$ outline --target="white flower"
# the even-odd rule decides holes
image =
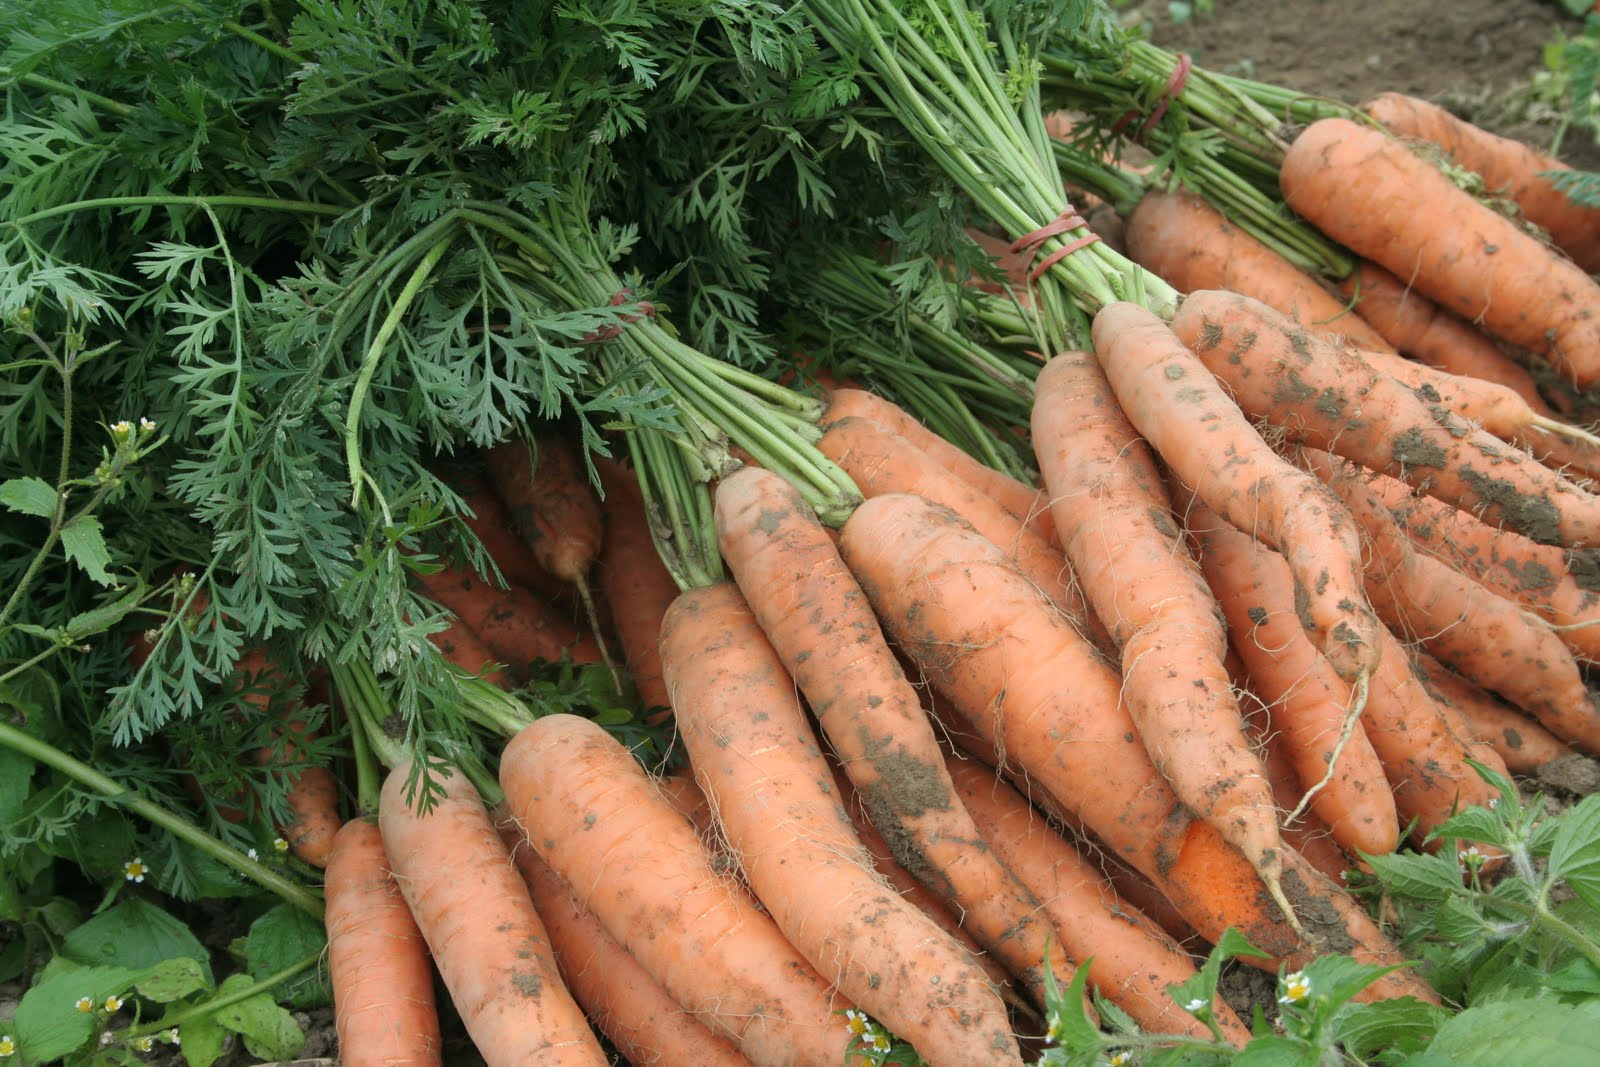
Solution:
[[[76,1000],[76,1007],[79,1012],[84,1013],[89,1013],[93,1011],[94,1005],[91,997],[87,996],[82,996]]]
[[[1481,865],[1485,861],[1486,857],[1475,844],[1460,852],[1460,860],[1469,867],[1476,867]]]
[[[254,847],[248,849],[246,854],[250,860],[254,861],[258,859],[258,852]]]
[[[143,883],[147,869],[141,858],[137,857],[123,865],[126,880],[138,883]]]
[[[173,1027],[163,1035],[165,1040],[169,1043],[175,1046],[181,1045],[179,1033],[177,1027]]]
[[[868,1017],[865,1013],[855,1009],[848,1009],[844,1013],[847,1029],[853,1036],[860,1037],[866,1034],[870,1024]]]
[[[274,838],[273,846],[276,851],[280,853],[286,852],[289,847],[288,841],[281,837]]]
[[[1302,1001],[1310,995],[1311,989],[1311,983],[1303,972],[1294,972],[1283,979],[1284,994],[1277,999],[1280,1004],[1287,1004]]]
[[[1132,1061],[1132,1052],[1125,1050],[1116,1053],[1111,1056],[1109,1062],[1111,1067],[1124,1067]]]
[[[892,1043],[887,1033],[882,1031],[878,1031],[871,1036],[871,1046],[874,1051],[883,1052],[891,1051]]]
[[[121,420],[109,426],[111,431],[117,437],[125,437],[132,432],[133,426],[128,420]]]
[[[1208,1004],[1205,1000],[1198,998],[1194,998],[1184,1005],[1184,1009],[1191,1013],[1199,1012],[1207,1008]]]
[[[123,999],[115,994],[107,997],[104,1003],[105,1010],[109,1013],[115,1013],[123,1006]]]
[[[152,1050],[154,1041],[152,1036],[147,1035],[137,1038],[133,1043],[134,1047],[137,1051],[148,1052]]]
[[[9,1057],[15,1054],[16,1050],[16,1045],[13,1037],[9,1034],[0,1034],[0,1057]]]
[[[139,420],[139,427],[142,433],[148,434],[154,432],[158,425],[153,421],[142,416]]]

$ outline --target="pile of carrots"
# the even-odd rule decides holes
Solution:
[[[823,524],[785,479],[751,463],[714,484],[715,536],[729,577],[681,590],[656,553],[644,496],[627,464],[595,457],[600,492],[560,437],[505,444],[450,476],[501,579],[447,566],[422,578],[426,592],[458,620],[438,643],[459,669],[515,688],[529,663],[565,657],[627,673],[645,716],[673,721],[688,769],[655,775],[594,721],[565,713],[531,719],[499,753],[497,784],[434,768],[443,790],[425,812],[407,791],[413,768],[392,766],[377,811],[342,824],[326,858],[330,961],[345,1064],[440,1063],[434,971],[486,1063],[606,1064],[603,1038],[632,1063],[834,1064],[886,1027],[935,1065],[1016,1064],[1037,1047],[1045,988],[1088,966],[1090,986],[1152,1032],[1211,1036],[1210,1027],[1165,992],[1194,973],[1193,944],[1237,928],[1265,953],[1257,966],[1294,969],[1329,951],[1387,965],[1404,957],[1340,882],[1362,854],[1391,852],[1493,794],[1472,764],[1509,774],[1600,749],[1600,718],[1583,667],[1600,654],[1595,553],[1600,544],[1600,444],[1536,387],[1528,366],[1549,368],[1579,397],[1600,378],[1600,218],[1559,202],[1540,173],[1556,165],[1389,97],[1372,110],[1394,132],[1425,138],[1516,201],[1556,247],[1462,193],[1407,139],[1338,118],[1314,123],[1293,143],[1281,177],[1288,204],[1366,262],[1342,294],[1286,264],[1193,198],[1153,191],[1127,221],[1129,254],[1186,294],[1171,322],[1128,302],[1095,314],[1092,351],[1054,353],[1038,374],[1031,430],[1040,483],[1028,486],[983,467],[884,398],[844,383],[831,392],[818,446],[867,497],[837,531]],[[1375,981],[1363,996],[1438,998],[1415,972],[1401,968]],[[1246,1026],[1220,998],[1207,1013],[1227,1041],[1248,1041]]]

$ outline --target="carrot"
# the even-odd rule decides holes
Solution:
[[[1299,267],[1232,222],[1204,200],[1188,192],[1149,189],[1128,218],[1126,233],[1130,257],[1183,292],[1224,288],[1256,298],[1333,342],[1342,340],[1362,349],[1393,350],[1383,336]]]
[[[1295,587],[1282,556],[1225,522],[1196,502],[1184,501],[1187,526],[1196,542],[1201,568],[1223,611],[1232,648],[1250,678],[1251,689],[1267,707],[1271,731],[1279,736],[1300,780],[1300,792],[1286,810],[1300,810],[1302,797],[1310,793],[1309,810],[1327,823],[1341,847],[1376,854],[1393,853],[1399,842],[1399,818],[1382,764],[1357,711],[1352,718],[1354,694],[1316,649],[1294,609]]]
[[[429,635],[430,642],[437,648],[444,659],[471,677],[479,677],[504,689],[515,688],[515,682],[476,633],[458,619],[439,632]]]
[[[1472,426],[1367,363],[1353,350],[1327,345],[1259,302],[1220,290],[1190,293],[1171,324],[1174,331],[1232,391],[1240,407],[1253,416],[1267,420],[1304,445],[1335,453],[1424,489],[1431,495],[1483,513],[1487,521],[1503,524],[1543,544],[1600,545],[1600,498],[1583,491],[1520,450]]]
[[[502,753],[500,779],[509,813],[523,826],[538,856],[568,884],[574,896],[685,1010],[734,1043],[758,1067],[799,1064],[838,1067],[848,1038],[834,1011],[850,1007],[795,950],[759,905],[713,866],[694,829],[664,799],[629,751],[592,721],[565,713],[538,718],[515,737]]]
[[[1019,567],[1082,632],[1091,632],[1092,613],[1086,606],[1069,563],[1057,551],[990,499],[950,474],[904,438],[881,425],[861,417],[845,417],[830,423],[816,448],[846,471],[867,498],[887,493],[914,493],[951,508],[1013,558]]]
[[[259,765],[279,768],[275,773],[285,781],[288,818],[278,829],[297,857],[318,868],[327,867],[336,834],[344,822],[339,809],[339,786],[330,769],[320,766],[307,766],[292,770],[288,769],[296,760],[297,738],[302,744],[316,737],[304,724],[279,711],[282,721],[273,731],[275,744],[255,750],[254,759]],[[263,715],[272,714],[272,690],[283,688],[283,677],[277,666],[270,661],[264,648],[258,646],[247,651],[236,663],[234,676],[244,682],[241,699]]]
[[[791,680],[736,585],[723,583],[684,592],[668,611],[661,637],[664,676],[673,695],[675,719],[695,772],[755,892],[788,940],[843,994],[910,1043],[932,1064],[1022,1063],[1002,1000],[954,941],[873,875],[870,858],[853,834]]]
[[[1334,838],[1332,828],[1313,811],[1308,809],[1283,829],[1284,837],[1319,871],[1337,884],[1346,881],[1346,871],[1355,865]],[[1291,754],[1283,743],[1283,735],[1271,729],[1266,714],[1252,719],[1250,729],[1257,742],[1278,804],[1286,812],[1296,809],[1304,790]],[[1245,675],[1237,683],[1247,688],[1250,680]]]
[[[996,548],[947,510],[906,494],[866,500],[842,528],[844,557],[890,632],[1004,763],[1044,789],[1124,860],[1154,882],[1202,935],[1214,940],[1231,924],[1276,960],[1298,965],[1324,950],[1347,951],[1371,961],[1399,962],[1397,951],[1347,894],[1331,885],[1296,853],[1285,848],[1284,891],[1319,943],[1301,939],[1262,891],[1262,883],[1242,854],[1184,808],[1153,766],[1120,699],[1122,681]],[[1393,974],[1373,985],[1368,995],[1432,995],[1416,977]]]
[[[1600,379],[1600,288],[1581,268],[1518,229],[1516,224],[1483,206],[1432,165],[1383,132],[1342,118],[1325,118],[1306,127],[1288,148],[1280,169],[1280,188],[1289,206],[1332,239],[1388,269],[1442,305],[1483,326],[1493,334],[1545,356],[1562,373],[1581,387]]]
[[[843,563],[829,535],[794,488],[773,473],[746,468],[724,479],[716,491],[715,511],[719,548],[773,649],[800,688],[867,807],[871,819],[895,844],[898,858],[946,902],[964,911],[969,931],[1042,1001],[1042,964],[1049,926],[1035,919],[1038,904],[1028,891],[981,843],[981,835],[957,799],[936,738],[915,693],[891,652],[862,590]],[[848,418],[839,427],[861,423]]]
[[[710,1067],[746,1067],[751,1062],[724,1038],[714,1034],[694,1016],[684,1011],[631,955],[605,929],[595,916],[575,901],[567,884],[544,863],[508,816],[494,820],[546,928],[562,978],[581,1008],[630,1064],[692,1064]]]
[[[1588,661],[1600,661],[1600,626],[1593,625],[1600,616],[1600,564],[1593,549],[1565,551],[1557,547],[1537,544],[1511,531],[1491,526],[1448,503],[1417,492],[1395,479],[1369,472],[1366,486],[1379,496],[1398,525],[1421,551],[1442,561],[1481,584],[1547,620],[1576,655]]]
[[[1381,498],[1369,491],[1359,472],[1313,450],[1307,450],[1302,463],[1338,493],[1361,524],[1374,550],[1375,564],[1367,573],[1368,596],[1391,629],[1403,633],[1473,681],[1497,693],[1533,715],[1565,740],[1600,751],[1600,713],[1571,652],[1545,623],[1438,560],[1414,551],[1385,511]]]
[[[1176,1004],[1166,990],[1167,985],[1185,982],[1196,973],[1193,961],[1168,934],[1118,896],[1110,884],[1013,789],[982,764],[972,760],[947,758],[948,769],[960,796],[978,822],[985,839],[1032,888],[1061,936],[1057,952],[1087,964],[1090,982],[1100,994],[1122,1008],[1145,1030],[1210,1038],[1210,1029]],[[1213,1016],[1227,1040],[1242,1046],[1249,1038],[1249,1031],[1220,997],[1212,1001]]]
[[[991,499],[1015,519],[1049,542],[1055,543],[1056,533],[1049,515],[1048,503],[1039,489],[1022,483],[984,464],[928,429],[912,415],[889,400],[859,389],[840,389],[831,394],[823,426],[854,415],[877,423],[910,442],[951,474]]]
[[[577,664],[600,662],[600,651],[593,636],[582,632],[531,592],[517,585],[500,591],[466,570],[446,565],[433,573],[418,576],[417,583],[426,594],[450,611],[478,636],[497,660],[510,666],[518,678],[527,679],[529,666],[537,661],[558,661],[566,654]]]
[[[1096,353],[1127,419],[1160,455],[1175,475],[1208,505],[1236,527],[1248,530],[1283,553],[1306,601],[1306,611],[1317,628],[1323,653],[1343,678],[1359,685],[1377,667],[1379,625],[1361,593],[1359,534],[1330,491],[1273,453],[1203,364],[1159,318],[1133,303],[1108,304],[1096,315],[1092,330]]]
[[[1153,454],[1123,413],[1096,359],[1086,352],[1064,352],[1053,357],[1037,378],[1032,424],[1034,446],[1061,541],[1098,618],[1105,620],[1119,649],[1128,710],[1152,759],[1181,801],[1243,852],[1287,915],[1293,916],[1282,897],[1280,839],[1273,798],[1260,761],[1249,743],[1224,662],[1227,642],[1217,603],[1183,541]]]
[[[667,608],[680,591],[655,548],[637,476],[618,462],[597,456],[595,462],[605,494],[603,505],[605,529],[597,565],[602,593],[611,610],[614,631],[648,722],[660,722],[670,714],[670,698],[662,681],[657,638]]]
[[[365,818],[348,821],[336,835],[326,870],[324,887],[328,974],[333,996],[340,1062],[350,1067],[442,1067],[440,1024],[434,998],[433,971],[424,939],[389,870],[380,831],[375,823]]]
[[[1600,272],[1600,210],[1577,204],[1549,178],[1552,173],[1571,171],[1570,167],[1524,143],[1490,133],[1429,102],[1399,93],[1385,92],[1364,103],[1361,110],[1396,134],[1425,141],[1443,150],[1457,164],[1482,176],[1487,193],[1510,199],[1587,273]]]
[[[483,474],[461,465],[452,464],[439,469],[440,476],[450,488],[460,496],[472,514],[463,516],[463,522],[476,537],[508,585],[521,585],[548,602],[567,604],[575,597],[576,591],[570,584],[556,577],[539,564],[531,549],[518,533],[507,508]]]
[[[1412,650],[1413,669],[1441,705],[1453,709],[1473,737],[1489,744],[1511,772],[1526,775],[1534,774],[1545,764],[1575,755],[1576,751],[1537,721],[1477,686],[1424,652]]]
[[[1547,417],[1556,417],[1541,395],[1530,372],[1506,354],[1488,335],[1453,313],[1441,308],[1390,272],[1370,261],[1359,261],[1354,271],[1338,282],[1339,291],[1353,303],[1354,310],[1400,352],[1434,368],[1465,377],[1472,377],[1500,384],[1515,391],[1536,412]]]
[[[434,772],[443,792],[426,815],[406,803],[408,765],[394,767],[383,784],[378,821],[392,871],[471,1039],[488,1067],[504,1064],[578,1064],[605,1067],[608,1063],[581,1011],[561,982],[544,927],[476,790],[459,772]]]

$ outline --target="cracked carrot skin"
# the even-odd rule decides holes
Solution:
[[[1378,129],[1341,118],[1325,118],[1308,125],[1289,147],[1280,169],[1280,187],[1288,206],[1333,240],[1384,267],[1439,303],[1500,337],[1543,355],[1570,380],[1584,388],[1600,379],[1600,288],[1583,269],[1485,206],[1399,140]]]
[[[574,895],[685,1010],[734,1043],[758,1067],[839,1067],[849,1037],[835,1012],[852,1007],[792,946],[760,904],[714,863],[693,826],[662,794],[626,748],[591,720],[568,714],[554,714],[537,719],[513,738],[502,754],[500,781],[508,809],[541,857],[572,889]]]
[[[1186,488],[1226,520],[1280,551],[1292,569],[1321,650],[1342,678],[1352,682],[1374,671],[1380,651],[1379,624],[1366,601],[1361,578],[1361,554],[1358,530],[1333,492],[1273,452],[1234,400],[1190,347],[1186,336],[1137,304],[1121,302],[1108,304],[1096,314],[1092,327],[1095,353],[1125,415]],[[1178,315],[1184,315],[1196,296],[1186,297]],[[1255,300],[1249,303],[1275,315]]]
[[[932,1067],[1022,1063],[1003,1000],[958,944],[874,874],[870,856],[855,836],[792,680],[736,584],[724,582],[684,592],[668,611],[661,635],[663,671],[674,701],[675,720],[696,775],[756,895],[792,945],[842,994],[913,1046]]]
[[[1392,475],[1436,497],[1482,514],[1486,521],[1508,527],[1542,544],[1600,546],[1600,498],[1582,490],[1520,449],[1466,423],[1423,392],[1415,392],[1367,362],[1354,350],[1328,345],[1257,301],[1220,291],[1190,293],[1172,322],[1173,331],[1231,391],[1241,409],[1278,427],[1299,443],[1343,456],[1370,469]]]
[[[471,1039],[489,1067],[517,1067],[531,1063],[577,1067],[607,1067],[608,1061],[581,1011],[560,979],[546,931],[475,788],[458,772],[433,772],[443,791],[428,814],[421,813],[406,803],[407,764],[390,771],[381,791],[379,825],[391,869]]]
[[[1050,924],[1037,920],[1038,902],[988,847],[960,801],[945,769],[939,742],[915,692],[887,642],[863,591],[843,562],[832,537],[793,487],[771,472],[746,468],[721,481],[715,496],[715,516],[719,547],[765,634],[798,685],[876,825],[897,845],[897,858],[943,900],[963,911],[966,929],[1043,1001],[1043,963]],[[1070,971],[1062,971],[1057,980],[1070,983]]]
[[[1284,891],[1319,943],[1303,941],[1273,903],[1244,856],[1180,804],[1151,762],[1121,701],[1122,679],[1059,615],[999,551],[948,510],[904,493],[871,498],[842,527],[842,553],[889,631],[1007,768],[1040,786],[1124,860],[1153,881],[1202,935],[1214,940],[1231,924],[1278,961],[1300,966],[1330,949],[1382,964],[1400,963],[1400,953],[1347,893],[1327,880],[1291,849],[1285,849]],[[1377,981],[1364,995],[1438,997],[1415,975],[1395,972]]]

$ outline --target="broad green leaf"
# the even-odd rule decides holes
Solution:
[[[1336,1005],[1347,1002],[1381,976],[1399,969],[1399,967],[1365,964],[1346,956],[1331,954],[1316,958],[1302,970],[1311,987],[1310,996],[1315,999],[1323,999]]]
[[[111,560],[105,544],[99,519],[92,515],[81,515],[64,525],[61,532],[61,543],[68,558],[79,565],[91,579],[102,585],[113,586],[118,583],[108,570]]]
[[[208,968],[198,960],[187,958],[175,958],[162,961],[151,968],[135,985],[140,996],[161,1003],[169,1003],[192,993],[209,988]]]
[[[1234,1067],[1317,1067],[1320,1061],[1320,1050],[1301,1041],[1281,1036],[1266,1036],[1253,1039],[1232,1061]]]
[[[1445,1056],[1465,1067],[1503,1067],[1510,1064],[1545,1064],[1566,1067],[1600,1067],[1600,1001],[1573,1006],[1542,998],[1507,1000],[1472,1006],[1442,1024],[1429,1047],[1430,1054]]]
[[[1503,846],[1509,838],[1508,830],[1502,818],[1494,811],[1480,807],[1472,807],[1463,810],[1436,826],[1427,837],[1429,841],[1451,838],[1463,841]]]
[[[1051,969],[1045,969],[1047,993],[1045,1007],[1051,1033],[1060,1045],[1070,1047],[1094,1042],[1099,1029],[1090,1019],[1084,1007],[1088,977],[1089,961],[1085,960],[1079,967],[1067,989],[1063,993],[1055,982]],[[1048,962],[1049,950],[1047,945],[1046,957]]]
[[[1439,905],[1432,917],[1433,925],[1438,934],[1451,943],[1463,946],[1483,938],[1493,929],[1479,912],[1476,903],[1477,898],[1463,895],[1448,898]]]
[[[1447,1009],[1409,997],[1403,997],[1348,1005],[1335,1022],[1334,1036],[1349,1053],[1358,1058],[1366,1058],[1378,1050],[1391,1047],[1406,1052],[1419,1051],[1451,1014]]]
[[[326,949],[327,941],[324,924],[291,904],[279,903],[251,924],[245,946],[248,971],[256,979],[266,978],[309,957],[320,955]],[[312,968],[274,991],[275,999],[286,1006],[301,1010],[331,1004],[331,989],[319,968]]]
[[[1600,793],[1584,799],[1560,817],[1560,826],[1553,841],[1548,863],[1548,874],[1553,879],[1564,879],[1583,901],[1592,908],[1600,909]]]
[[[1385,855],[1365,856],[1379,879],[1391,892],[1400,897],[1433,901],[1444,895],[1464,891],[1460,872],[1453,859],[1447,856],[1409,853],[1392,853]]]
[[[1600,967],[1585,957],[1576,956],[1564,965],[1547,973],[1543,983],[1544,987],[1553,991],[1580,995],[1584,997],[1600,999]]]
[[[14,1021],[16,1038],[22,1052],[32,1062],[46,1062],[64,1056],[90,1039],[96,1030],[97,1012],[103,1012],[107,997],[125,997],[144,972],[138,969],[119,966],[82,966],[69,961],[54,961],[48,976],[34,984],[20,999]],[[85,997],[90,1010],[85,1012],[77,1004]]]
[[[1206,961],[1196,974],[1182,983],[1169,985],[1166,989],[1177,1005],[1184,1006],[1197,1002],[1209,1006],[1214,998],[1222,964],[1229,959],[1241,956],[1261,956],[1265,955],[1234,927],[1228,927],[1213,947]]]
[[[0,828],[11,825],[18,817],[31,788],[31,779],[36,764],[31,758],[13,749],[0,747]]]
[[[168,959],[187,959],[201,961],[202,971],[208,986],[212,980],[208,961],[209,953],[185,924],[156,905],[136,897],[130,897],[93,917],[68,935],[63,946],[65,955],[85,963],[116,963],[129,966],[151,967]]]
[[[223,1008],[212,1016],[224,1027],[242,1036],[247,1050],[256,1057],[270,1061],[295,1059],[304,1044],[305,1036],[289,1011],[276,1004],[269,993],[259,993]],[[253,985],[255,980],[248,975],[236,974],[225,980],[218,991],[218,998],[229,996]]]
[[[188,1067],[209,1067],[222,1056],[229,1031],[209,1016],[192,1016],[179,1027],[180,1050]]]
[[[8,480],[0,484],[0,504],[12,511],[43,518],[49,518],[54,514],[57,498],[56,490],[46,482],[36,477],[23,477]]]

